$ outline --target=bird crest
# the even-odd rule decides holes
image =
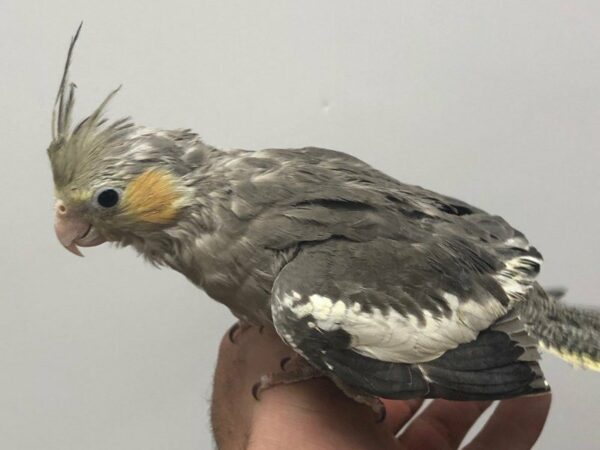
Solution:
[[[129,117],[117,120],[107,125],[107,120],[103,116],[106,106],[122,87],[120,86],[110,92],[95,110],[72,128],[75,99],[76,84],[70,81],[69,73],[75,46],[79,38],[82,27],[82,22],[71,39],[69,46],[62,76],[52,112],[52,140],[48,152],[52,165],[56,184],[66,184],[69,180],[77,161],[91,158],[95,153],[99,153],[109,144],[124,135],[133,125]]]

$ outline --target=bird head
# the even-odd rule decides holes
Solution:
[[[81,25],[71,42],[53,113],[52,128],[52,141],[48,149],[55,187],[55,229],[58,239],[66,249],[81,256],[78,247],[95,246],[107,241],[122,242],[133,237],[147,236],[161,231],[175,223],[185,207],[187,188],[183,180],[185,174],[189,169],[181,157],[181,150],[174,139],[163,133],[136,126],[127,118],[108,123],[103,117],[105,106],[118,90],[112,91],[97,109],[75,126],[71,127],[72,114],[75,97],[75,85],[69,82],[68,75],[73,49],[80,32]]]

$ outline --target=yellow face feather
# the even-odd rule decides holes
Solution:
[[[143,173],[130,182],[123,193],[122,206],[122,211],[136,220],[157,224],[166,224],[175,219],[177,212],[177,205],[182,196],[176,189],[171,176],[167,171],[151,169]]]

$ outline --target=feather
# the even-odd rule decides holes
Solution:
[[[52,136],[54,140],[64,136],[69,131],[65,127],[66,121],[70,116],[74,101],[74,88],[71,86],[68,99],[65,104],[65,92],[68,81],[71,62],[75,45],[79,37],[83,22],[81,22],[77,29],[75,34],[71,39],[67,55],[61,80],[55,102],[52,118]]]

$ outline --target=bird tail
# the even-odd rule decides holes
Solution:
[[[561,300],[565,292],[560,290],[550,290],[546,292],[537,284],[534,294],[526,301],[521,303],[516,307],[519,315],[525,323],[529,334],[539,341],[540,347],[549,352],[574,365],[600,372],[600,311],[591,309],[580,308],[566,305]]]

